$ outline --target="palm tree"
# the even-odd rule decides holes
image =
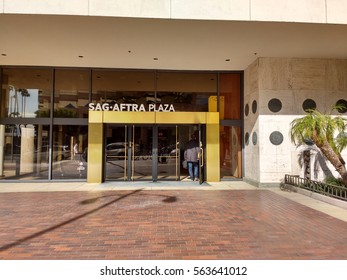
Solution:
[[[312,141],[319,149],[325,157],[329,160],[341,177],[345,185],[347,186],[347,171],[345,166],[345,162],[341,155],[342,150],[347,146],[347,139],[346,135],[347,125],[347,120],[341,116],[333,117],[329,114],[323,114],[315,109],[313,110],[307,110],[307,115],[301,118],[296,119],[291,122],[291,127],[290,132],[291,140],[294,144],[299,145],[306,143],[308,141]],[[341,109],[339,105],[332,109],[338,110]],[[338,133],[338,137],[334,136]]]
[[[26,111],[26,98],[29,97],[30,97],[30,95],[27,89],[19,89],[18,92],[20,92],[22,97],[22,117],[25,117]]]

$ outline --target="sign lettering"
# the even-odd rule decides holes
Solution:
[[[138,112],[147,112],[145,111],[152,112],[175,112],[175,110],[173,104],[149,104],[147,108],[144,104],[132,104],[124,103],[120,104],[98,103],[89,103],[89,110],[92,111],[117,111]]]

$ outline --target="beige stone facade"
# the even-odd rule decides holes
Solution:
[[[131,0],[126,1],[120,0],[73,0],[67,1],[61,0],[39,1],[15,0],[0,0],[0,13],[11,14],[43,14],[66,15],[99,16],[128,17],[153,18],[180,19],[228,20],[257,21],[296,22],[319,23],[331,23],[346,24],[347,22],[345,15],[347,11],[347,4],[345,1],[333,0],[294,0],[290,1],[282,0],[221,0],[217,1],[213,0],[204,1],[194,0],[189,1],[181,0]]]
[[[245,72],[245,91],[244,104],[250,107],[248,116],[245,115],[245,133],[250,134],[249,143],[245,145],[245,178],[262,185],[270,183],[278,183],[284,178],[284,174],[303,175],[303,171],[300,165],[302,151],[310,147],[296,147],[291,143],[289,135],[290,122],[296,118],[301,117],[305,114],[303,107],[304,100],[314,100],[319,111],[329,113],[338,100],[346,99],[347,93],[347,60],[317,59],[260,58],[247,68]],[[328,172],[337,175],[330,164],[322,159],[317,150],[313,148],[311,152],[311,180],[323,180]],[[283,136],[283,142],[279,145],[272,144],[269,139],[272,132],[280,132]],[[283,105],[278,112],[272,112],[269,107],[269,101],[276,98]],[[255,101],[258,105],[255,114],[251,108]],[[347,157],[347,151],[343,152],[343,157]]]

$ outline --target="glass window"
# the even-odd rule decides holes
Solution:
[[[240,74],[231,73],[227,74],[220,74],[220,109],[221,119],[228,119],[237,120],[241,119],[241,78]]]
[[[3,107],[2,110],[2,117],[17,117],[26,118],[49,117],[49,111],[51,102],[52,84],[52,70],[47,69],[19,68],[4,68],[2,76],[2,98],[1,102]]]
[[[157,102],[165,104],[173,104],[176,111],[208,112],[208,97],[217,95],[217,74],[213,73],[198,73],[176,72],[157,72],[157,95],[158,99]]]
[[[25,180],[48,179],[49,153],[49,126],[43,125],[6,125],[4,130],[0,130],[2,135],[0,135],[4,144],[4,161],[0,163],[4,165],[0,169],[3,170],[3,179],[20,179]]]
[[[88,106],[89,102],[90,82],[90,71],[86,70],[70,70],[58,69],[55,73],[55,82],[54,105],[54,117],[63,118],[88,118]]]
[[[52,179],[87,179],[87,157],[88,151],[87,147],[88,143],[88,126],[59,125],[55,125],[53,128],[53,141],[52,172]]]
[[[233,126],[220,126],[220,158],[221,178],[242,178],[242,151],[241,146],[242,148],[241,128]]]
[[[93,91],[92,97],[93,103],[109,103],[113,108],[117,103],[117,106],[121,104],[131,104],[144,105],[146,110],[148,110],[148,106],[154,102],[154,72],[150,71],[119,71],[95,70],[92,76]]]

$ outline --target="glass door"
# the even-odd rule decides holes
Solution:
[[[138,126],[132,125],[131,128],[130,138],[128,155],[129,161],[129,176],[130,180],[152,180],[153,166],[154,159],[153,158],[153,126]]]
[[[128,126],[117,126],[107,125],[105,134],[105,163],[104,167],[106,180],[127,180],[128,176],[128,133],[129,129]]]
[[[205,178],[204,170],[205,166],[205,152],[204,154],[205,148],[205,125],[183,125],[179,127],[180,151],[180,180],[186,181],[191,179],[189,172],[189,164],[184,168],[182,163],[185,159],[184,155],[186,150],[189,145],[189,141],[194,137],[198,143],[196,144],[199,148],[198,177],[200,183],[204,182]],[[195,167],[193,167],[193,174]]]
[[[105,131],[105,180],[112,180],[134,181],[143,180],[150,180],[154,181],[161,180],[183,180],[189,176],[187,169],[183,168],[182,161],[183,163],[186,143],[190,140],[191,135],[195,134],[199,140],[200,155],[199,162],[199,180],[201,184],[204,180],[204,168],[205,164],[204,157],[204,141],[205,137],[203,127],[205,126],[197,125],[168,125],[164,126],[150,125],[126,125],[122,126],[112,125],[107,125]]]
[[[158,146],[157,151],[158,151],[157,170],[157,179],[162,180],[179,180],[180,172],[179,168],[180,166],[180,156],[179,133],[179,128],[176,124],[175,126],[158,126],[157,139]]]
[[[105,146],[105,180],[152,180],[152,171],[153,161],[152,157],[153,141],[153,128],[150,126],[123,125],[125,126],[106,125]]]
[[[242,136],[241,127],[233,126],[221,126],[220,129],[220,173],[222,179],[238,179],[242,178]]]

